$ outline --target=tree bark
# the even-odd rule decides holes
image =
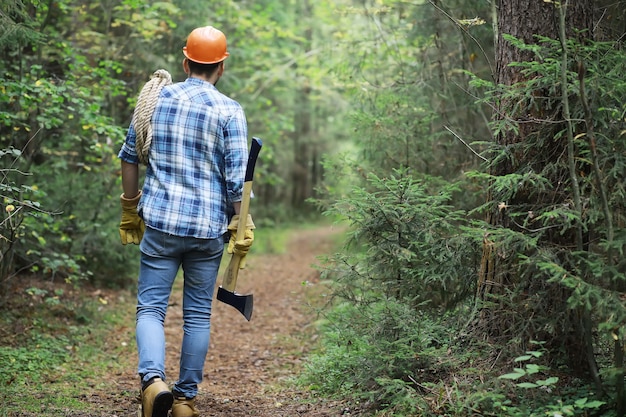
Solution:
[[[536,139],[541,135],[553,137],[566,126],[560,94],[547,91],[533,91],[530,97],[518,97],[498,100],[494,116],[495,121],[510,120],[518,126],[517,130],[501,130],[495,137],[497,147],[508,153],[506,158],[500,158],[490,165],[490,173],[496,177],[531,170],[540,173],[546,164],[561,162],[560,166],[568,166],[562,161],[568,157],[566,140],[544,140],[545,147],[537,148],[521,146],[530,139]],[[496,63],[495,78],[497,85],[506,86],[520,85],[540,75],[521,72],[521,68],[510,63],[536,61],[533,52],[519,49],[504,38],[504,34],[511,35],[527,44],[539,44],[538,36],[559,40],[559,4],[534,0],[500,0],[497,7]],[[478,299],[498,302],[482,309],[478,327],[489,336],[511,340],[521,335],[511,333],[520,328],[511,325],[512,321],[530,319],[532,312],[524,311],[524,291],[520,291],[521,277],[517,276],[510,255],[509,248],[504,248],[492,239],[489,234],[484,234],[483,253],[478,282]],[[509,207],[516,207],[518,212],[537,204],[561,201],[565,204],[571,198],[571,179],[567,170],[554,173],[553,184],[565,184],[558,190],[548,190],[543,195],[534,190],[519,189],[508,201],[504,201],[490,191],[489,200],[493,202],[493,208],[487,215],[487,220],[491,225],[526,233],[523,228],[509,217]],[[565,3],[567,37],[582,40],[593,37],[593,0],[579,0]],[[587,345],[579,341],[576,363],[591,371],[587,358]],[[547,240],[553,239],[555,244],[566,245],[576,240],[573,234],[562,235],[557,232],[547,235]],[[564,306],[567,295],[560,290],[551,290],[555,305]],[[516,292],[522,295],[522,299],[508,300],[500,296]],[[521,305],[517,311],[510,309],[517,304]]]
[[[310,83],[306,75],[306,71],[301,71],[302,84],[300,90],[296,92],[295,105],[294,136],[293,140],[294,148],[294,161],[292,171],[292,207],[297,210],[303,210],[307,199],[312,196],[309,164],[311,164],[311,146],[309,146],[312,135],[311,122],[312,118],[311,91]],[[313,34],[309,21],[312,15],[312,11],[309,0],[304,0],[299,4],[300,12],[300,17],[304,23],[304,29],[302,45],[302,54],[304,55],[311,50]]]

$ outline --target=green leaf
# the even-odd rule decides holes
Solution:
[[[606,402],[596,400],[590,401],[589,402],[587,398],[582,398],[575,401],[575,405],[577,408],[586,409],[595,409],[600,407],[606,404]]]
[[[528,389],[540,387],[537,384],[528,382],[523,382],[515,385],[521,388],[525,388]]]
[[[508,379],[515,380],[526,375],[526,371],[520,368],[514,368],[514,372],[512,373],[505,374],[498,377],[500,379]]]
[[[538,380],[536,381],[537,385],[544,386],[548,386],[553,385],[557,383],[559,379],[558,377],[551,377],[545,380]]]
[[[541,367],[539,365],[533,364],[527,364],[526,367],[526,372],[529,374],[533,374],[537,373],[541,371]]]

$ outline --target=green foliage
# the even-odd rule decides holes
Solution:
[[[476,147],[486,164],[477,172],[470,172],[456,189],[424,176],[423,172],[451,179],[459,175],[458,155],[436,132],[459,121],[465,133],[482,131],[462,116],[481,115],[480,106],[466,113],[459,111],[461,101],[442,86],[428,85],[438,94],[424,94],[419,84],[406,81],[418,79],[426,85],[421,66],[434,44],[414,31],[400,40],[401,30],[385,32],[385,24],[402,22],[412,11],[384,8],[392,2],[365,11],[376,25],[379,43],[367,43],[371,52],[357,49],[363,58],[357,71],[343,70],[353,78],[350,86],[359,106],[353,117],[360,144],[354,176],[362,175],[363,183],[335,205],[327,204],[331,216],[344,215],[353,226],[351,245],[333,257],[328,275],[345,312],[344,301],[360,311],[388,302],[404,304],[428,316],[434,312],[462,306],[468,294],[478,293],[478,319],[467,318],[474,333],[502,345],[506,355],[533,352],[519,357],[517,371],[503,374],[520,382],[520,386],[491,382],[480,385],[446,384],[428,385],[432,415],[507,415],[612,415],[608,410],[623,398],[624,285],[624,167],[624,81],[617,75],[624,72],[623,48],[617,43],[567,41],[567,56],[558,41],[537,37],[537,45],[527,45],[505,34],[502,39],[535,55],[534,61],[513,63],[521,72],[515,85],[499,85],[477,78],[471,87],[486,99],[478,103],[500,111],[490,124],[490,132],[476,138],[502,138],[464,143]],[[353,344],[362,351],[382,342],[364,338],[375,325],[358,329],[333,326],[331,344],[324,346],[329,363],[349,374],[358,362],[334,335],[338,328]],[[384,393],[377,381],[389,381],[371,376],[376,383],[346,386],[347,391],[374,392],[376,405],[393,410],[394,402],[403,403],[402,382],[389,384],[399,396]],[[335,376],[320,357],[314,366],[323,367],[331,377],[315,374],[323,389],[342,389],[340,371]],[[537,352],[525,349],[529,339],[546,340],[542,365],[531,362]],[[453,200],[474,191],[487,196],[487,202],[473,205],[474,199]],[[435,393],[439,389],[458,393],[441,402]],[[511,395],[521,395],[528,403],[511,401]],[[489,222],[467,221],[486,214]],[[410,60],[416,51],[422,55],[416,64]],[[403,176],[423,184],[421,191]],[[454,117],[445,111],[448,107],[458,110]],[[393,168],[411,167],[400,175]],[[450,83],[452,70],[441,77]],[[342,189],[327,187],[330,192],[344,193]],[[369,313],[372,323],[383,320]],[[404,78],[414,70],[419,76]],[[457,207],[469,207],[467,215]],[[456,154],[453,164],[446,157]],[[396,184],[402,178],[404,189]],[[376,53],[387,48],[388,54]]]
[[[33,286],[22,285],[23,297],[16,293],[8,302],[9,306],[0,317],[0,329],[3,335],[0,341],[0,359],[3,371],[0,376],[0,382],[3,388],[0,392],[0,415],[30,415],[53,416],[81,412],[94,415],[94,405],[90,398],[92,392],[104,392],[110,385],[110,380],[103,380],[101,376],[109,372],[119,374],[132,367],[133,335],[128,331],[128,318],[134,313],[134,302],[122,296],[110,300],[106,294],[76,291],[72,285],[33,282]],[[119,401],[130,404],[134,401],[135,391],[120,390],[113,394]],[[30,394],[24,395],[26,389]]]
[[[534,350],[514,359],[515,364],[524,364],[524,367],[515,367],[512,373],[500,375],[500,379],[516,381],[515,386],[527,392],[518,392],[518,402],[509,402],[506,407],[507,415],[514,416],[563,416],[586,415],[590,412],[601,412],[606,402],[587,398],[587,396],[579,397],[579,395],[592,395],[583,391],[566,395],[559,394],[562,389],[558,376],[549,376],[551,368],[533,362],[544,355],[544,350]],[[525,382],[516,382],[521,379]]]
[[[330,209],[328,213],[344,216],[353,228],[348,246],[358,248],[357,252],[339,256],[335,262],[341,270],[336,278],[343,286],[342,294],[354,301],[370,291],[389,297],[397,298],[416,308],[425,309],[450,309],[474,291],[474,281],[470,278],[475,275],[477,266],[476,246],[472,239],[469,226],[466,235],[460,234],[460,228],[466,221],[465,214],[449,205],[455,186],[444,183],[439,189],[435,188],[433,180],[427,190],[428,179],[416,180],[406,171],[397,171],[386,179],[370,174],[368,188],[355,188],[350,196],[340,200]]]
[[[426,103],[417,102],[413,95],[417,93],[414,88],[398,88],[387,91],[378,92],[370,86],[372,98],[363,99],[372,102],[365,111],[354,114],[354,123],[357,127],[357,136],[368,137],[361,146],[364,159],[377,172],[387,173],[395,168],[404,167],[413,168],[425,173],[437,175],[441,173],[432,150],[436,140],[436,136],[429,133],[436,114]]]
[[[471,105],[472,100],[456,86],[467,84],[467,76],[461,69],[469,65],[479,73],[485,69],[485,50],[478,51],[484,45],[489,45],[491,34],[479,23],[467,29],[449,17],[453,15],[483,15],[487,12],[474,2],[446,2],[445,6],[424,3],[405,5],[395,1],[366,2],[362,7],[347,8],[345,12],[352,17],[353,22],[338,34],[340,44],[346,46],[358,62],[342,61],[335,71],[344,82],[353,103],[353,124],[362,168],[384,176],[393,169],[407,167],[426,174],[451,180],[458,178],[460,169],[476,166],[477,160],[461,141],[473,142],[475,137],[488,137],[487,126],[481,121],[487,118],[480,107]],[[463,133],[460,141],[445,133],[446,129]],[[473,197],[472,193],[466,193],[468,201]],[[439,36],[446,32],[445,42]]]
[[[507,41],[535,55],[534,61],[513,63],[522,75],[519,82],[511,86],[493,86],[487,98],[497,108],[506,109],[508,117],[495,117],[492,128],[496,136],[507,137],[523,134],[522,139],[494,142],[486,152],[489,174],[471,174],[472,178],[482,180],[489,193],[489,200],[477,210],[487,212],[492,224],[485,246],[497,264],[494,275],[486,278],[499,284],[484,297],[490,309],[506,321],[490,321],[490,335],[507,339],[516,347],[537,336],[547,341],[547,353],[555,363],[568,363],[582,375],[604,375],[606,379],[595,378],[618,400],[621,396],[621,362],[626,314],[622,299],[625,286],[622,256],[626,243],[624,239],[624,174],[626,149],[621,136],[626,126],[622,117],[626,92],[625,83],[616,75],[624,70],[624,52],[615,43],[570,41],[566,43],[569,61],[564,63],[561,42],[539,37],[537,44],[528,45],[508,36]],[[569,120],[564,120],[565,99],[569,110]],[[609,346],[615,342],[612,359]],[[565,68],[565,78],[561,76],[561,68]]]
[[[543,353],[540,351],[527,351],[525,355],[520,356],[514,359],[514,363],[521,364],[526,363],[523,368],[519,367],[514,368],[512,373],[504,374],[498,377],[502,379],[515,380],[522,379],[545,371],[549,368],[534,363],[530,363],[529,361],[541,357]],[[516,386],[522,388],[526,389],[542,387],[549,387],[555,385],[559,379],[558,377],[550,377],[544,380],[535,379],[535,382],[526,382],[516,383]]]
[[[304,381],[325,393],[354,396],[371,404],[405,415],[428,407],[419,393],[420,384],[427,383],[446,374],[448,365],[443,357],[455,330],[454,320],[445,314],[470,296],[474,289],[472,277],[476,272],[475,246],[463,212],[453,209],[449,204],[455,186],[433,179],[415,180],[407,170],[399,170],[385,179],[369,174],[367,188],[357,188],[330,208],[327,214],[345,219],[352,228],[344,252],[329,258],[322,275],[329,279],[339,304],[325,316],[322,326],[325,335],[324,352],[312,358]],[[462,226],[466,227],[467,235],[459,234]]]
[[[323,350],[309,358],[306,367],[306,373],[301,377],[300,382],[321,393],[342,398],[350,398],[392,410],[400,415],[409,415],[417,409],[424,407],[424,401],[416,388],[416,381],[423,383],[439,378],[446,370],[446,364],[441,361],[451,334],[445,320],[432,320],[426,315],[396,300],[382,298],[357,305],[347,302],[338,305],[333,311],[326,315],[320,325],[325,335]]]
[[[23,178],[29,174],[14,168],[15,162],[20,156],[21,152],[13,148],[0,151],[0,161],[6,162],[7,169],[0,169],[2,175],[0,183],[0,196],[2,200],[0,218],[0,295],[2,295],[5,281],[13,269],[17,244],[23,233],[23,223],[31,217],[44,215],[40,208],[40,204],[36,199],[41,196],[36,187],[20,184]]]
[[[0,9],[3,13],[0,13],[0,47],[15,50],[22,45],[39,42],[44,37],[36,29],[36,22],[31,19],[27,12],[25,5],[22,1],[8,0],[0,0]]]
[[[463,84],[467,76],[455,70],[465,57],[447,49],[431,33],[446,31],[452,37],[457,33],[443,15],[431,8],[386,1],[343,10],[354,22],[337,32],[337,39],[359,61],[358,66],[344,60],[335,67],[354,103],[352,119],[356,140],[353,147],[342,148],[325,160],[327,181],[321,189],[323,197],[315,201],[333,218],[345,219],[351,226],[350,239],[342,252],[331,257],[324,275],[329,279],[338,304],[324,319],[324,351],[312,358],[305,380],[314,388],[326,393],[356,398],[387,415],[440,415],[433,410],[444,409],[432,403],[445,402],[445,388],[439,389],[437,381],[447,376],[451,363],[445,354],[454,333],[459,331],[457,319],[444,313],[461,307],[474,292],[484,225],[470,223],[468,215],[454,204],[461,198],[468,208],[481,193],[480,188],[468,189],[464,184],[446,182],[459,178],[459,168],[475,166],[476,160],[463,144],[442,136],[443,126],[464,126],[458,129],[471,136],[485,134],[485,126],[467,120],[480,120],[481,110],[467,106],[468,99],[450,87],[456,83]]]
[[[4,58],[0,67],[0,148],[5,151],[3,158],[11,168],[3,177],[2,185],[11,192],[3,193],[4,207],[14,207],[10,222],[6,221],[8,211],[3,210],[3,226],[10,226],[12,230],[3,230],[2,253],[2,284],[15,271],[29,271],[74,282],[85,278],[110,285],[120,285],[126,282],[136,254],[119,246],[116,225],[119,220],[119,163],[116,156],[131,114],[126,97],[134,83],[131,76],[146,55],[126,51],[159,51],[148,45],[168,34],[174,24],[172,17],[179,11],[173,4],[165,2],[150,4],[144,1],[83,4],[67,0],[53,3],[12,2],[13,11],[5,16],[13,19],[17,28],[7,30],[6,37],[17,36],[18,29],[29,35],[20,36],[20,44],[8,44],[0,51]],[[137,77],[145,81],[154,68],[141,70]]]
[[[90,269],[86,266],[84,248],[80,241],[93,233],[98,224],[102,201],[108,191],[115,182],[111,156],[106,144],[113,137],[121,137],[121,130],[112,123],[111,118],[101,114],[101,103],[93,99],[94,90],[81,87],[82,79],[71,76],[62,83],[41,78],[41,67],[33,66],[21,81],[4,80],[4,100],[18,112],[0,112],[6,127],[11,126],[11,134],[4,137],[3,144],[10,149],[21,148],[19,154],[11,161],[12,171],[4,179],[10,184],[20,184],[37,194],[42,208],[19,223],[21,231],[16,233],[12,250],[19,252],[18,267],[30,265],[41,271],[47,271],[53,275],[59,271],[65,277],[90,275]],[[27,195],[10,197],[11,201],[27,200]],[[32,176],[17,175],[30,169]],[[95,73],[93,80],[90,75],[88,82],[99,81]],[[78,196],[97,196],[76,200]],[[72,190],[72,195],[68,200],[68,190]],[[48,266],[64,264],[62,268]],[[68,130],[61,130],[62,125]],[[94,182],[99,177],[100,181]]]
[[[4,370],[1,381],[4,386],[11,385],[23,387],[32,384],[40,384],[45,383],[46,379],[50,376],[50,371],[58,367],[67,361],[69,356],[69,352],[65,347],[68,343],[67,339],[61,338],[60,340],[46,339],[31,342],[36,345],[36,348],[28,347],[13,348],[9,347],[0,347],[0,360],[2,360]]]

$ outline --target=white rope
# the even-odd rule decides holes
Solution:
[[[167,85],[172,84],[172,79],[170,73],[162,68],[153,73],[150,80],[145,84],[140,93],[138,98],[136,107],[133,114],[133,124],[136,134],[136,149],[139,159],[142,164],[147,165],[148,161],[148,155],[152,139],[152,134],[151,119],[156,106],[159,95],[162,88]]]

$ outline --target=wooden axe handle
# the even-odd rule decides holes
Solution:
[[[239,215],[239,221],[236,236],[237,241],[244,239],[246,227],[253,181],[255,164],[262,145],[262,141],[254,136],[252,142],[248,160],[243,188],[243,193]],[[241,260],[241,256],[233,253],[228,266],[224,274],[222,284],[222,288],[234,294]]]

